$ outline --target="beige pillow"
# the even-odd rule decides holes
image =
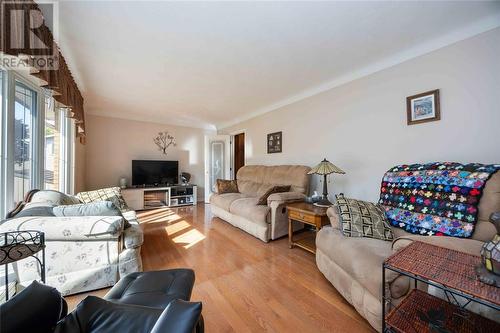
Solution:
[[[217,179],[217,192],[218,194],[231,193],[239,193],[239,192],[236,180],[229,180]]]
[[[278,185],[280,186],[274,186],[267,190],[259,199],[257,205],[267,205],[267,201],[268,197],[272,194],[277,193],[289,192],[291,187],[291,185],[282,185],[284,186]]]

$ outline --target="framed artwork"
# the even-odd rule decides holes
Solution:
[[[407,98],[407,124],[410,125],[440,120],[440,111],[439,90],[434,90],[408,97]]]
[[[271,133],[267,135],[267,152],[268,154],[273,153],[281,153],[282,151],[282,133],[281,131],[279,132]]]

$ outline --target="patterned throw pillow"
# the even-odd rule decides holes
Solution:
[[[267,205],[267,200],[270,195],[274,193],[278,193],[289,192],[291,187],[291,185],[282,185],[284,186],[278,185],[280,186],[274,186],[267,190],[259,199],[257,205]]]
[[[372,203],[353,199],[345,198],[342,194],[336,196],[336,200],[335,207],[337,208],[344,236],[351,237],[365,237],[389,241],[393,240],[393,233],[382,209]]]
[[[231,193],[239,193],[239,192],[236,180],[229,180],[217,179],[217,192],[218,194]]]
[[[83,203],[90,203],[98,201],[109,201],[114,202],[115,206],[119,208],[121,212],[124,212],[130,210],[126,203],[121,194],[121,189],[118,187],[108,188],[100,189],[92,191],[78,193],[77,196]]]

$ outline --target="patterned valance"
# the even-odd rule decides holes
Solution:
[[[85,126],[83,98],[62,54],[54,40],[52,33],[42,20],[41,12],[37,4],[31,0],[13,2],[13,1],[0,0],[1,8],[1,20],[2,24],[0,38],[0,50],[3,54],[16,57],[30,69],[30,74],[42,80],[41,86],[52,91],[55,100],[69,109],[68,115],[76,120],[77,128],[77,135],[82,141],[85,136]],[[38,28],[33,28],[34,23]]]

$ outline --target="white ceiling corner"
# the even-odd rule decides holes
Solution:
[[[59,45],[84,96],[86,112],[97,115],[209,129],[222,128],[276,109],[483,32],[500,26],[500,2],[253,2],[222,2],[60,1],[59,6]]]

